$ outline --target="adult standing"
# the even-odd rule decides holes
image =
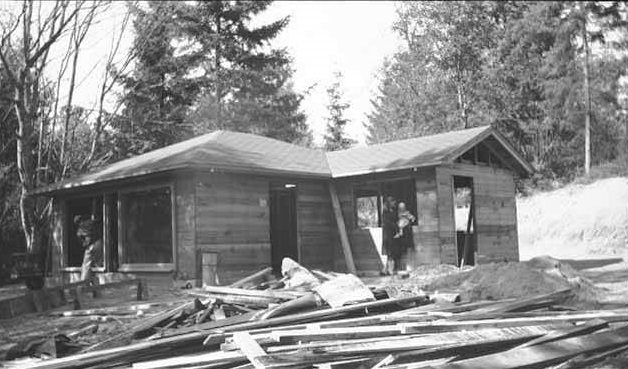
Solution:
[[[382,271],[381,275],[388,275],[392,274],[395,268],[395,260],[397,257],[398,251],[394,237],[396,233],[398,216],[396,206],[396,200],[391,196],[387,196],[385,200],[382,215],[382,254],[387,255],[387,260]]]
[[[77,221],[77,235],[84,249],[84,255],[81,270],[81,281],[91,281],[93,276],[91,268],[102,264],[103,256],[103,246],[101,233],[101,228],[98,222],[91,219],[79,219]]]
[[[394,237],[393,242],[393,249],[395,250],[394,267],[394,271],[400,270],[401,266],[401,259],[403,255],[407,253],[408,250],[414,247],[412,227],[416,220],[416,217],[407,210],[404,202],[399,202],[397,206],[397,233]]]

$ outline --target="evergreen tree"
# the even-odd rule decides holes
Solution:
[[[382,68],[379,96],[373,100],[373,110],[369,117],[369,142],[384,142],[389,140],[435,133],[477,125],[492,124],[504,132],[544,176],[569,176],[585,163],[586,119],[590,119],[591,162],[596,163],[614,160],[622,153],[626,114],[620,105],[621,88],[620,79],[628,73],[626,69],[628,43],[627,8],[625,3],[579,2],[433,2],[404,4],[399,13],[396,29],[406,42],[407,48],[395,55]],[[585,38],[591,51],[587,59]],[[615,37],[610,43],[604,37],[611,34]]]
[[[114,126],[118,131],[115,144],[116,152],[113,158],[120,158],[141,153],[171,144],[191,135],[191,127],[186,121],[187,109],[193,104],[199,91],[198,82],[188,76],[190,58],[186,56],[175,56],[175,48],[173,44],[178,29],[171,14],[181,5],[175,2],[148,2],[146,9],[136,6],[130,6],[129,10],[134,14],[135,39],[132,47],[136,55],[136,64],[134,70],[123,79],[123,90],[122,101],[125,107],[122,116],[113,118]]]
[[[327,120],[326,133],[324,137],[324,150],[329,151],[335,151],[349,148],[357,142],[345,136],[345,130],[346,126],[349,121],[345,116],[345,110],[351,106],[344,101],[343,94],[341,90],[341,82],[342,76],[340,72],[336,72],[334,81],[327,90],[327,93],[329,101],[327,107],[329,114]]]
[[[289,58],[285,50],[275,49],[268,44],[287,26],[288,19],[284,18],[259,27],[251,27],[251,20],[269,6],[272,1],[216,1],[206,2],[201,1],[191,4],[181,4],[177,10],[177,17],[180,27],[180,35],[190,47],[186,54],[191,62],[187,69],[201,74],[198,79],[201,95],[190,116],[198,132],[224,129],[255,133],[291,142],[300,142],[309,136],[305,115],[300,109],[302,96],[294,92],[290,82],[292,75]]]

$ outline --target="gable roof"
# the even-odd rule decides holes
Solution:
[[[499,142],[502,151],[508,152],[503,156],[510,156],[513,169],[519,174],[524,176],[534,171],[531,165],[495,130],[488,126],[479,127],[396,141],[363,147],[359,147],[328,153],[327,158],[333,177],[345,177],[380,172],[415,168],[442,164],[448,162],[453,162],[456,158],[482,141],[490,138]]]
[[[252,134],[227,131],[216,131],[140,155],[111,164],[99,170],[62,181],[36,190],[33,194],[48,193],[146,175],[180,169],[211,168],[237,172],[287,175],[328,179],[429,166],[451,162],[480,142],[487,142],[508,159],[508,165],[520,175],[525,176],[533,172],[531,165],[496,131],[488,126],[439,134],[327,153]]]

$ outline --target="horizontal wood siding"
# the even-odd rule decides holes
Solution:
[[[453,197],[453,183],[452,172],[450,169],[442,167],[435,168],[436,175],[438,202],[439,231],[441,259],[441,263],[446,264],[457,264],[457,254],[455,236],[455,227]]]
[[[198,278],[196,259],[196,234],[195,227],[196,223],[195,214],[195,185],[193,176],[186,178],[180,178],[175,181],[175,227],[176,231],[177,263],[177,269],[178,277],[182,279],[189,279]]]
[[[456,175],[473,177],[476,212],[476,218],[478,249],[478,263],[483,263],[495,261],[519,261],[515,188],[513,176],[508,170],[457,163],[447,167],[439,168],[444,176],[449,175],[449,177]],[[453,219],[451,225],[445,225],[453,229]]]
[[[200,276],[200,254],[204,252],[218,252],[217,274],[221,284],[227,284],[256,271],[270,264],[269,205],[269,181],[263,177],[235,174],[211,173],[198,175],[195,185],[196,197],[196,216],[197,272]]]
[[[417,172],[415,180],[415,186],[417,194],[417,226],[414,235],[415,252],[414,253],[414,266],[424,264],[439,264],[441,261],[440,246],[439,219],[438,194],[436,179],[436,172],[434,168],[430,168]]]
[[[328,270],[334,269],[335,250],[341,248],[328,189],[326,181],[297,182],[297,198],[298,234],[301,264],[307,267]]]

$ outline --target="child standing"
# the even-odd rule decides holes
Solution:
[[[404,229],[415,221],[415,216],[410,213],[406,208],[405,202],[400,202],[397,206],[397,215],[398,219],[397,224],[397,232],[393,238],[398,238],[403,237]]]

